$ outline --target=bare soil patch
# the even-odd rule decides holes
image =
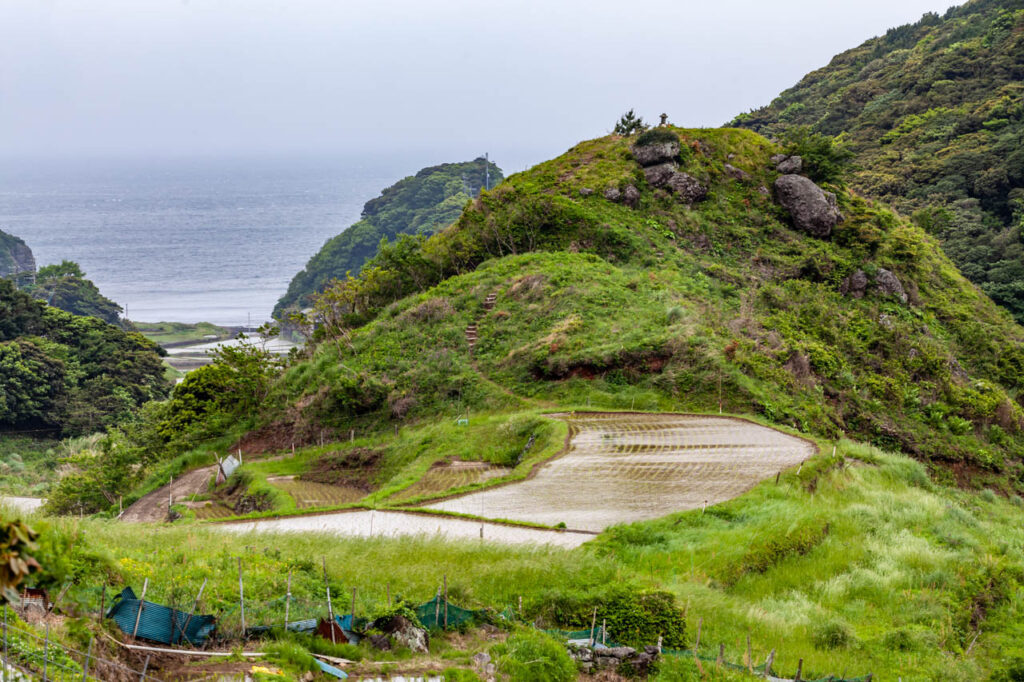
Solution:
[[[211,479],[215,474],[217,466],[210,466],[191,471],[174,480],[170,486],[165,486],[144,496],[124,510],[121,520],[128,522],[162,522],[168,519],[169,502],[177,503],[186,501],[191,496],[206,493]]]

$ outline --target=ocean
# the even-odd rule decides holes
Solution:
[[[294,158],[290,159],[221,159],[43,162],[0,162],[0,229],[26,240],[40,266],[67,259],[77,261],[105,295],[126,308],[128,318],[135,321],[209,322],[237,327],[269,320],[272,308],[292,278],[325,241],[358,220],[363,204],[400,178],[416,172],[420,166],[413,162]]]

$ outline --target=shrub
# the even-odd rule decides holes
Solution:
[[[848,647],[852,643],[854,636],[849,627],[844,623],[837,621],[825,621],[814,626],[811,633],[811,641],[816,648],[823,650],[828,650]]]
[[[313,657],[305,647],[293,641],[279,641],[268,645],[264,649],[269,659],[280,664],[305,671],[314,671],[319,669]]]
[[[674,142],[678,144],[680,141],[678,135],[674,132],[666,128],[655,128],[642,133],[636,140],[636,146],[643,146],[657,144]]]
[[[829,183],[841,186],[845,184],[845,177],[851,166],[854,155],[841,140],[817,133],[812,132],[809,126],[799,126],[789,129],[783,136],[784,150],[789,154],[798,155],[802,158],[804,171],[813,181],[821,183]]]
[[[512,635],[505,643],[497,645],[490,650],[498,668],[511,682],[569,682],[576,679],[576,667],[562,643],[538,630],[524,629]]]

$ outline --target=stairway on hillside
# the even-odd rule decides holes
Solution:
[[[476,344],[478,336],[478,331],[477,324],[474,323],[467,326],[465,333],[465,337],[471,353],[472,352]]]
[[[475,322],[467,326],[465,332],[465,336],[471,355],[478,340],[478,324]],[[497,297],[497,293],[493,292],[488,295],[484,301],[483,306],[486,312],[492,310],[496,302]]]

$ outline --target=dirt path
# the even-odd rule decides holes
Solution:
[[[217,466],[213,465],[188,472],[179,478],[175,478],[169,490],[167,485],[142,497],[126,509],[121,517],[121,521],[132,522],[159,522],[167,520],[169,496],[169,492],[173,497],[174,502],[179,502],[193,495],[207,492],[209,480],[215,474]]]
[[[686,415],[658,414],[589,413],[560,416],[569,423],[572,436],[567,453],[543,466],[528,480],[454,498],[432,505],[433,509],[477,515],[486,518],[509,519],[554,525],[564,522],[568,528],[598,532],[611,525],[656,518],[677,511],[701,507],[737,497],[761,481],[814,455],[817,450],[810,442],[739,419]]]

